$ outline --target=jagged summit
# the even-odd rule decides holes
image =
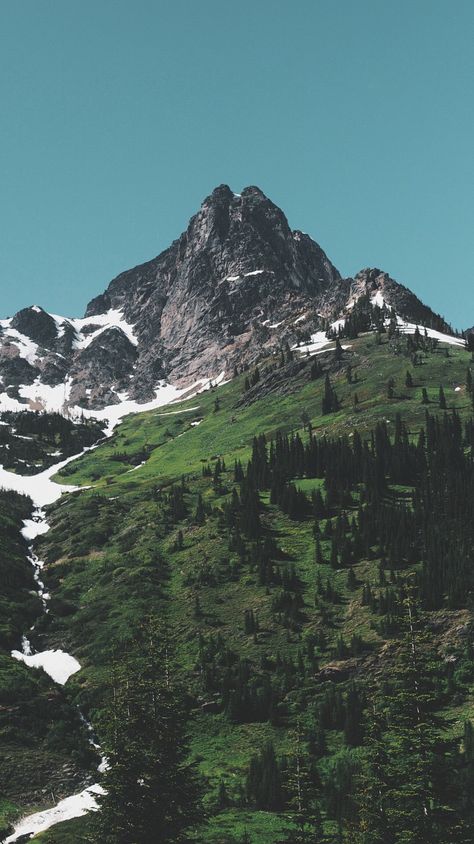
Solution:
[[[330,321],[343,318],[360,296],[368,294],[372,302],[393,307],[403,318],[443,330],[449,328],[408,290],[379,269],[364,269],[353,278],[343,279],[323,250],[310,236],[290,227],[285,214],[255,185],[234,193],[228,185],[219,185],[207,196],[181,236],[155,258],[118,275],[105,290],[88,304],[84,319],[68,319],[50,314],[37,305],[20,310],[13,318],[0,321],[0,407],[34,406],[61,409],[66,405],[97,409],[129,399],[140,402],[153,400],[158,382],[167,381],[184,388],[206,378],[230,376],[235,365],[251,364],[261,356],[319,330],[322,318]]]

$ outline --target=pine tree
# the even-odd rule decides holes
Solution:
[[[374,835],[359,840],[376,842],[393,840],[400,844],[450,844],[455,841],[454,832],[455,821],[445,805],[447,748],[443,733],[444,724],[436,713],[436,658],[426,628],[412,587],[409,583],[406,587],[404,631],[399,641],[398,657],[390,669],[390,676],[381,696],[380,708],[387,727],[383,734],[383,754],[380,744],[374,750],[376,757],[369,758],[369,767],[379,763],[383,755],[383,769],[375,775],[380,781],[372,781],[370,788],[374,793],[379,787],[380,795],[376,816],[372,815],[373,828],[368,831]],[[377,838],[382,822],[386,838]]]
[[[188,747],[186,734],[187,714],[185,706],[186,693],[174,680],[175,670],[170,657],[170,648],[166,631],[152,620],[144,626],[140,637],[126,658],[114,664],[105,707],[98,722],[99,736],[109,764],[102,781],[106,793],[98,797],[99,809],[92,817],[92,841],[104,844],[159,844],[185,842],[189,840],[186,830],[200,820],[199,790],[195,772],[187,763]]]
[[[321,820],[317,798],[317,786],[314,775],[311,769],[309,757],[303,743],[299,719],[295,729],[290,735],[290,752],[287,761],[287,788],[289,806],[292,812],[291,819],[295,827],[286,837],[285,844],[318,844],[323,840],[322,835]]]
[[[271,811],[280,811],[283,805],[283,795],[280,768],[272,742],[268,742],[261,751],[259,755],[251,759],[246,782],[246,788],[247,798],[259,809]]]
[[[447,408],[446,400],[443,387],[440,384],[439,391],[439,408],[444,410],[448,409]]]
[[[339,407],[339,403],[337,397],[333,388],[328,374],[326,374],[325,383],[324,393],[322,403],[322,413],[325,415],[337,411]]]
[[[197,525],[202,525],[205,521],[205,510],[203,500],[201,493],[199,492],[197,505],[194,520]]]
[[[472,372],[470,368],[468,368],[466,372],[466,389],[469,394],[473,391],[473,385]]]
[[[366,732],[370,738],[365,749],[365,756],[363,765],[356,778],[354,793],[356,806],[356,818],[348,821],[349,832],[348,839],[351,844],[395,844],[396,839],[387,815],[387,809],[389,802],[390,787],[387,774],[388,770],[388,761],[387,746],[383,734],[385,722],[377,708],[375,701],[369,711],[366,721]]]

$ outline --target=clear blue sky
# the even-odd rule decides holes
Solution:
[[[404,283],[460,328],[474,323],[473,189],[474,185],[474,2],[467,0],[241,0],[0,0],[0,99],[2,127],[0,138],[0,316],[5,316],[28,304],[39,303],[51,311],[77,316],[117,273],[157,254],[186,227],[188,219],[215,185],[226,182],[235,190],[256,183],[285,211],[291,226],[308,232],[319,242],[342,273],[349,276],[365,266],[379,266]]]

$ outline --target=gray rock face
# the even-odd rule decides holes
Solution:
[[[48,313],[38,306],[27,307],[16,313],[11,322],[11,327],[29,338],[37,344],[45,348],[52,348],[57,338],[57,330],[55,321]]]
[[[280,322],[318,303],[325,313],[329,313],[332,287],[340,285],[340,276],[321,248],[306,235],[291,230],[283,213],[256,187],[246,188],[241,195],[234,195],[228,186],[219,186],[204,202],[199,212],[192,218],[186,231],[164,252],[155,259],[120,275],[112,281],[105,293],[89,303],[86,315],[92,316],[112,308],[122,310],[127,321],[132,324],[139,343],[139,353],[132,391],[139,398],[148,398],[150,377],[167,377],[179,384],[185,384],[232,367],[235,362],[250,362],[275,342],[275,332],[264,325]]]
[[[410,320],[446,330],[448,326],[408,290],[378,269],[364,270],[353,279],[343,279],[319,245],[303,232],[291,230],[284,214],[256,187],[246,187],[239,196],[222,184],[205,200],[183,234],[155,259],[120,274],[109,285],[106,291],[89,302],[84,320],[57,320],[36,306],[19,311],[0,334],[0,393],[34,381],[53,386],[68,382],[68,404],[97,408],[120,401],[120,393],[142,402],[153,397],[156,383],[163,378],[182,387],[223,372],[231,374],[235,365],[251,364],[261,356],[320,327],[321,318],[331,320],[342,316],[349,303],[360,295],[380,292],[386,302]],[[27,348],[30,340],[37,347]]]

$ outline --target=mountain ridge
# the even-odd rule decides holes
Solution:
[[[69,411],[74,407],[94,411],[129,400],[151,402],[160,383],[168,382],[185,389],[205,379],[230,375],[236,366],[254,365],[261,355],[271,353],[286,343],[292,345],[348,315],[356,300],[364,295],[388,308],[393,307],[402,319],[449,333],[451,327],[412,292],[378,268],[366,268],[352,278],[343,278],[322,249],[309,235],[290,228],[286,216],[258,187],[250,186],[237,195],[226,185],[220,185],[205,199],[183,233],[155,258],[117,275],[103,292],[89,302],[83,319],[67,318],[49,314],[37,305],[22,309],[9,320],[0,320],[0,373],[3,383],[0,405],[7,409],[51,409]]]

